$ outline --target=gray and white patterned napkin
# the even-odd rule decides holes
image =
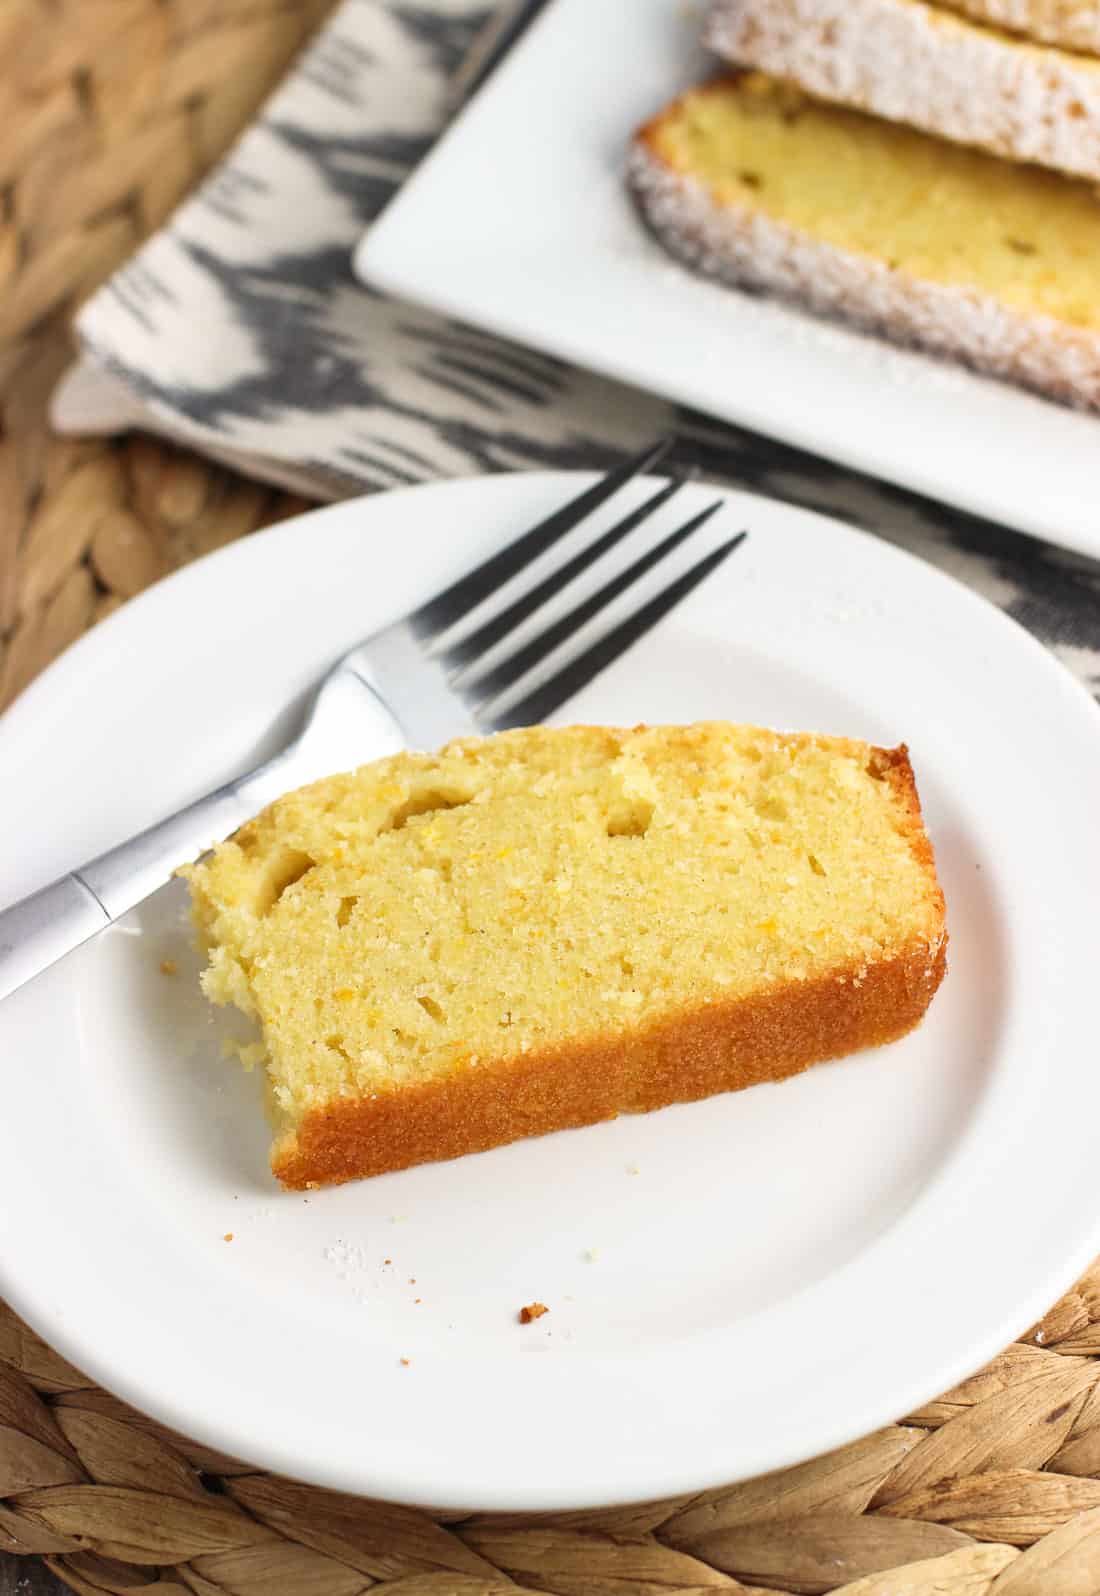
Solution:
[[[354,279],[350,256],[360,236],[448,120],[451,79],[492,9],[484,0],[345,0],[223,164],[78,315],[81,358],[54,395],[54,424],[67,433],[158,430],[247,473],[322,498],[440,477],[534,466],[601,466],[667,430],[678,433],[680,457],[716,479],[839,515],[932,559],[1010,611],[1052,646],[1095,691],[1100,689],[1100,566],[737,428],[714,422],[530,350],[376,294]]]
[[[76,325],[85,356],[56,396],[55,419],[64,430],[105,430],[139,422],[173,434],[254,474],[323,496],[493,468],[576,460],[581,444],[613,452],[669,425],[671,409],[545,357],[374,294],[352,277],[351,254],[358,239],[447,121],[451,78],[490,12],[469,0],[434,0],[431,5],[346,0],[221,167],[84,309]]]

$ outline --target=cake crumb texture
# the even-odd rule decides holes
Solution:
[[[202,985],[214,1003],[235,1005],[261,1022],[277,1127],[272,1166],[286,1185],[299,1188],[381,1172],[788,1075],[816,1061],[900,1036],[920,1019],[944,972],[944,907],[905,749],[714,723],[683,727],[534,729],[454,742],[437,755],[402,754],[285,795],[185,874],[208,958]]]

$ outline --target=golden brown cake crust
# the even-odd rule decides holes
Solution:
[[[893,789],[896,798],[906,815],[908,826],[908,842],[914,857],[934,878],[935,863],[933,848],[924,827],[921,806],[915,778],[908,755],[908,746],[903,743],[892,749],[873,747],[868,768],[873,775],[887,782]],[[941,916],[945,907],[942,891],[936,880],[934,889],[938,896]]]
[[[271,1167],[284,1186],[293,1189],[345,1181],[484,1150],[522,1138],[609,1119],[623,1112],[646,1111],[794,1075],[815,1063],[897,1039],[919,1023],[945,973],[946,936],[936,949],[923,944],[894,959],[687,1014],[641,1035],[604,1038],[484,1066],[465,1067],[445,1079],[332,1106],[308,1114],[295,1134],[275,1144]],[[915,787],[907,763],[889,765],[883,774],[903,791],[910,790],[919,824]]]

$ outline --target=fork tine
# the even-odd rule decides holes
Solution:
[[[648,471],[662,459],[675,441],[671,438],[664,438],[609,472],[596,483],[510,544],[420,607],[409,619],[421,638],[437,634],[452,625],[537,557],[632,478]]]
[[[670,534],[613,577],[569,612],[548,626],[526,645],[483,674],[473,671],[461,686],[467,695],[474,690],[483,702],[519,679],[668,555],[721,508],[725,502],[720,498]]]
[[[549,599],[564,588],[671,498],[687,480],[687,476],[675,476],[599,538],[477,629],[443,651],[441,657],[447,666],[462,673],[462,668],[484,657],[488,651],[540,608]]]
[[[745,540],[747,533],[742,531],[705,557],[613,630],[599,639],[585,652],[522,700],[501,714],[486,717],[495,730],[539,724],[582,688],[651,629]]]

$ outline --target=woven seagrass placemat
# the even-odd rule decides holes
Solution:
[[[682,1596],[711,1589],[938,1596],[1084,1596],[1100,1590],[1100,1265],[1031,1332],[960,1389],[858,1444],[785,1473],[688,1500],[608,1512],[523,1520],[484,1516],[440,1523],[427,1514],[335,1495],[274,1478],[171,1435],[94,1385],[59,1358],[0,1303],[0,1596],[58,1591],[245,1596],[490,1596],[519,1587],[564,1596]],[[9,0],[0,10],[0,178],[6,197],[0,228],[0,398],[4,407],[0,453],[0,706],[87,627],[171,569],[304,506],[143,436],[116,442],[73,442],[49,436],[45,400],[70,351],[67,329],[74,305],[156,226],[246,121],[331,0]],[[881,1334],[905,1303],[881,1304]],[[790,1369],[789,1401],[799,1401],[799,1368]]]

